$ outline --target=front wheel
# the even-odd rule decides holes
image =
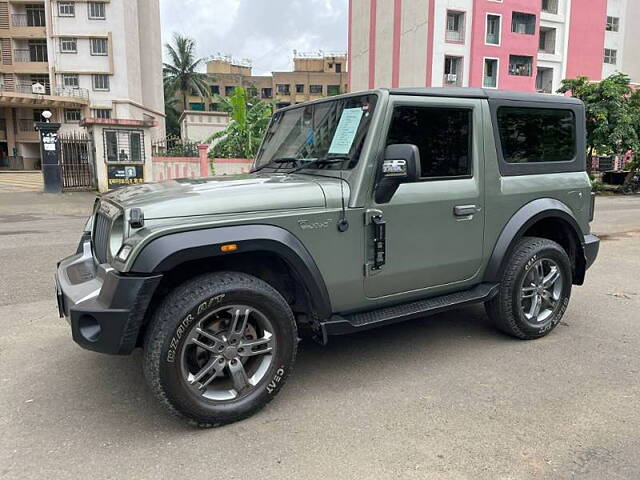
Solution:
[[[145,339],[144,372],[151,389],[170,411],[202,427],[214,427],[240,420],[253,414],[271,400],[278,392],[293,368],[297,345],[297,331],[293,315],[289,306],[279,293],[267,283],[250,275],[232,272],[221,272],[201,276],[184,283],[166,297],[154,316]]]
[[[543,238],[525,237],[516,245],[503,274],[498,295],[485,304],[488,315],[499,329],[510,335],[523,339],[535,339],[546,335],[554,329],[561,320],[568,305],[572,287],[572,271],[567,253],[558,243]]]

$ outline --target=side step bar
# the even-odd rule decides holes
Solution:
[[[498,293],[499,283],[482,283],[469,290],[449,294],[378,309],[370,311],[341,315],[334,315],[328,320],[321,323],[322,339],[325,344],[329,335],[341,335],[365,330],[376,327],[395,323],[415,318],[438,313],[460,307],[485,302],[493,298]]]

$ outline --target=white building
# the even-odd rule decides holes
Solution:
[[[640,86],[640,53],[638,49],[640,45],[640,35],[635,29],[640,21],[640,2],[636,0],[608,0],[607,7],[607,16],[605,36],[605,47],[603,73],[603,78],[617,72],[622,72],[630,76],[632,83]]]
[[[24,169],[37,167],[39,156],[38,137],[33,131],[33,122],[39,120],[43,108],[54,113],[52,121],[62,123],[61,133],[86,132],[91,137],[95,171],[100,191],[108,189],[108,170],[116,177],[123,163],[135,165],[140,175],[150,180],[151,139],[164,136],[164,103],[162,83],[162,46],[160,32],[159,0],[103,0],[97,1],[75,0],[0,1],[0,40],[2,64],[0,68],[0,115],[6,147],[0,146],[0,156],[13,157],[13,165],[19,165],[21,159]],[[44,85],[44,91],[40,95],[34,84]]]

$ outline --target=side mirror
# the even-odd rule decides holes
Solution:
[[[409,183],[418,181],[420,173],[420,155],[418,147],[412,144],[398,144],[394,145],[390,145],[386,148],[385,153],[379,168],[375,190],[375,202],[379,204],[388,203],[402,183]]]

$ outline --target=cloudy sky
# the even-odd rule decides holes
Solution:
[[[174,32],[188,35],[196,40],[199,56],[203,57],[216,54],[231,55],[238,58],[250,58],[253,62],[254,74],[266,74],[272,71],[290,70],[293,49],[304,52],[312,52],[320,50],[335,52],[347,52],[347,18],[348,0],[160,0],[164,43],[171,40]]]

